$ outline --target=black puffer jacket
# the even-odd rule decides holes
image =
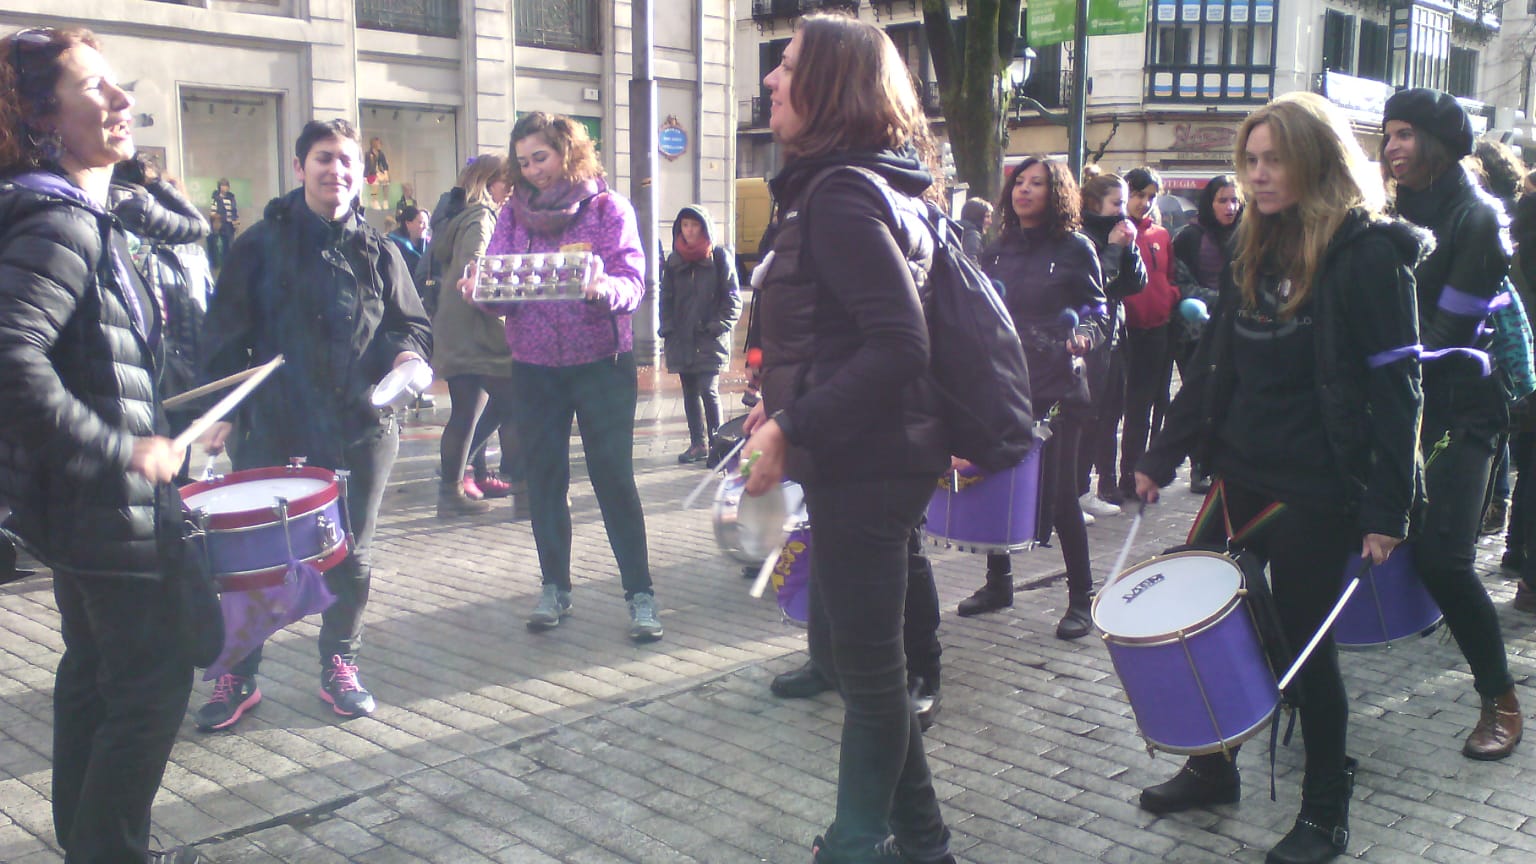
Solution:
[[[237,238],[221,271],[205,324],[205,377],[213,380],[284,354],[286,362],[239,410],[232,450],[241,465],[281,464],[298,455],[323,468],[342,467],[345,446],[377,434],[385,421],[368,399],[374,385],[390,370],[398,353],[411,350],[430,360],[431,327],[398,249],[354,213],[341,222],[328,222],[309,210],[301,189],[269,202],[262,220]]]
[[[89,575],[159,578],[154,489],[146,479],[128,471],[135,438],[164,433],[165,426],[156,389],[157,352],[151,347],[158,334],[136,328],[125,291],[133,291],[122,257],[102,254],[109,241],[121,251],[126,243],[111,217],[90,204],[82,192],[55,173],[35,172],[0,184],[0,358],[0,486],[15,511],[5,528],[47,564]],[[160,312],[152,304],[145,312],[146,324],[153,329]]]
[[[914,152],[837,153],[823,160],[798,160],[787,165],[771,184],[776,200],[785,202],[759,294],[763,358],[762,397],[769,413],[784,412],[779,421],[791,446],[786,462],[786,475],[802,483],[924,474],[935,477],[949,466],[946,434],[925,376],[929,363],[928,331],[923,311],[927,289],[913,275],[925,277],[932,258],[932,234],[915,217],[920,207],[896,211],[872,180],[853,170],[842,170],[807,188],[826,168],[855,165],[881,174],[900,197],[920,195],[932,180]]]
[[[1361,532],[1405,538],[1411,510],[1423,491],[1417,458],[1418,432],[1422,410],[1421,376],[1417,356],[1375,366],[1370,357],[1413,346],[1419,341],[1413,267],[1434,244],[1431,237],[1402,221],[1373,218],[1360,210],[1352,211],[1329,243],[1310,302],[1315,320],[1315,389],[1334,466],[1343,474],[1349,500],[1341,503],[1357,517]],[[1135,468],[1163,486],[1172,482],[1177,465],[1191,453],[1204,465],[1216,464],[1220,430],[1238,383],[1233,357],[1234,326],[1243,299],[1226,268],[1217,306],[1199,342],[1188,377],[1170,407],[1164,428]]]
[[[709,256],[700,261],[690,262],[674,249],[666,258],[661,279],[659,309],[659,334],[664,340],[664,354],[668,370],[674,373],[713,373],[726,367],[730,356],[731,332],[742,310],[734,256],[726,246],[714,245]],[[673,225],[674,246],[681,234],[681,220],[690,217],[703,224],[706,237],[713,243],[715,236],[713,222],[707,209],[697,204],[681,208]]]

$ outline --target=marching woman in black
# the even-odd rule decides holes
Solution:
[[[918,197],[931,190],[934,149],[923,110],[896,47],[882,30],[847,17],[806,15],[765,84],[771,95],[770,129],[790,157],[771,185],[782,214],[761,283],[762,400],[749,417],[743,458],[751,467],[745,494],[762,495],[787,476],[802,484],[812,525],[809,644],[818,667],[837,686],[845,706],[839,758],[836,817],[812,851],[816,864],[863,864],[898,860],[912,864],[953,864],[948,836],[932,783],[918,718],[909,697],[902,632],[911,540],[949,458],[946,434],[924,377],[929,363],[928,329],[913,268],[925,269],[932,255],[931,233],[909,217],[925,212]],[[881,177],[885,191],[865,171]]]
[[[1406,535],[1417,486],[1416,438],[1421,406],[1413,271],[1424,237],[1408,225],[1376,215],[1383,194],[1344,117],[1320,96],[1293,92],[1251,113],[1239,131],[1236,158],[1246,202],[1233,262],[1185,383],[1171,406],[1167,423],[1137,466],[1137,495],[1154,502],[1186,454],[1196,453],[1217,477],[1191,533],[1191,542],[1226,543],[1229,539],[1267,563],[1280,623],[1289,646],[1306,645],[1342,593],[1348,560],[1364,558],[1383,563]],[[1267,855],[1268,864],[1324,863],[1343,852],[1348,842],[1348,806],[1357,762],[1346,755],[1347,699],[1332,637],[1322,640],[1297,676],[1305,754],[1301,809],[1292,829]],[[1172,780],[1142,791],[1141,808],[1159,814],[1239,800],[1236,761],[1214,754],[1191,757]]]
[[[1424,419],[1420,441],[1425,460],[1428,503],[1413,549],[1418,571],[1468,662],[1482,703],[1481,717],[1463,746],[1464,756],[1489,761],[1509,756],[1522,736],[1522,720],[1496,610],[1473,569],[1488,480],[1500,437],[1508,423],[1507,400],[1499,378],[1465,357],[1453,355],[1427,362],[1424,369]],[[1508,271],[1510,251],[1501,205],[1480,188],[1458,161],[1473,151],[1471,122],[1455,98],[1438,90],[1414,89],[1397,92],[1385,104],[1381,167],[1395,183],[1395,207],[1400,216],[1435,233],[1435,248],[1415,270],[1420,328],[1426,350],[1487,347],[1491,340],[1482,327]]]
[[[1042,451],[1042,483],[1067,570],[1068,606],[1056,630],[1057,638],[1077,639],[1091,631],[1090,596],[1092,580],[1086,529],[1076,486],[1077,452],[1091,404],[1082,358],[1107,338],[1110,324],[1099,256],[1092,241],[1079,232],[1081,193],[1064,162],[1031,155],[1007,176],[998,207],[1003,216],[1000,237],[980,256],[983,269],[1005,288],[1005,303],[1019,333],[1027,359],[1033,403],[1038,406],[1055,406],[1051,411],[1051,434]],[[1013,584],[1009,554],[990,554],[985,584],[959,605],[958,613],[965,617],[1013,605]]]

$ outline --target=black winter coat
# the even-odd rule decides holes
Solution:
[[[88,575],[161,578],[156,539],[155,491],[148,480],[128,470],[135,439],[166,432],[156,384],[159,309],[151,301],[140,327],[131,312],[124,238],[112,218],[87,200],[82,192],[56,173],[34,172],[0,184],[0,365],[0,486],[14,511],[5,528],[48,565]],[[120,252],[103,256],[108,241]]]
[[[674,373],[715,373],[726,367],[730,356],[731,333],[742,309],[734,257],[728,248],[715,244],[709,257],[697,262],[689,262],[674,250],[666,259],[661,280],[659,300],[659,334],[664,340],[664,355],[668,370]],[[714,241],[714,227],[707,210],[700,205],[691,205],[680,210],[673,227],[674,244],[681,233],[680,222],[686,215],[703,223],[706,236]]]
[[[281,464],[300,455],[319,467],[342,468],[344,447],[379,433],[386,419],[370,402],[371,391],[402,351],[413,351],[430,360],[431,328],[399,250],[354,212],[340,223],[327,222],[308,208],[301,189],[268,203],[263,219],[236,239],[221,271],[206,321],[205,379],[212,380],[284,354],[286,363],[240,407],[231,451],[242,466]]]
[[[1356,515],[1361,534],[1373,533],[1402,538],[1407,535],[1410,514],[1422,492],[1417,438],[1422,412],[1421,374],[1417,355],[1380,365],[1370,363],[1371,356],[1416,345],[1419,340],[1413,266],[1433,244],[1432,239],[1405,222],[1375,218],[1353,210],[1331,240],[1310,298],[1315,324],[1315,388],[1334,465],[1343,473],[1350,500],[1341,503]],[[1233,361],[1234,327],[1243,298],[1228,269],[1224,270],[1218,303],[1198,345],[1186,379],[1168,411],[1162,432],[1154,439],[1136,468],[1163,487],[1172,482],[1177,465],[1189,454],[1205,465],[1215,464],[1220,431],[1238,381]]]

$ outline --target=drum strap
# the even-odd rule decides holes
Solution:
[[[1269,747],[1270,787],[1270,793],[1271,801],[1277,801],[1277,797],[1275,777],[1276,773],[1276,751],[1279,738],[1280,718],[1282,712],[1288,716],[1283,742],[1284,746],[1289,746],[1292,738],[1297,718],[1294,706],[1283,703],[1281,707],[1276,710],[1272,716]]]
[[[1210,541],[1211,536],[1219,532],[1225,536],[1230,547],[1241,548],[1244,542],[1257,534],[1273,522],[1284,512],[1286,505],[1278,501],[1268,504],[1239,528],[1235,528],[1226,499],[1224,481],[1218,477],[1213,483],[1190,529],[1186,542],[1192,544]],[[1216,520],[1219,516],[1221,521],[1218,528]]]

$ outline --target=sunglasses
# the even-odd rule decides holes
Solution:
[[[18,77],[23,73],[22,58],[22,47],[39,48],[49,45],[53,42],[56,32],[55,28],[47,27],[25,29],[18,31],[11,36],[12,42],[12,57],[11,64]]]

